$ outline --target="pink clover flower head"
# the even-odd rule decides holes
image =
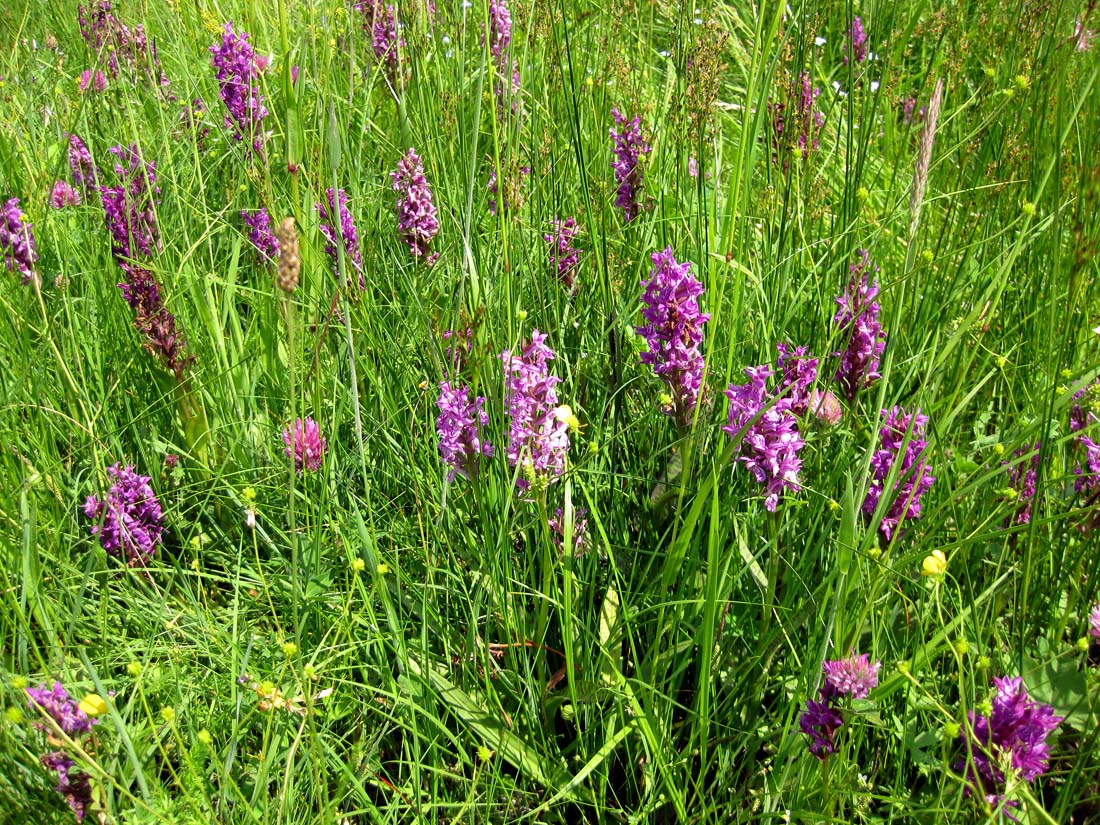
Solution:
[[[102,71],[96,70],[93,74],[92,70],[86,70],[81,73],[78,83],[79,91],[83,93],[90,88],[95,92],[104,92],[107,86],[107,81],[106,77]]]
[[[508,453],[509,466],[521,468],[517,481],[518,488],[527,491],[534,484],[545,485],[553,483],[564,473],[570,444],[568,416],[562,414],[555,388],[561,379],[549,373],[548,362],[555,357],[553,350],[545,344],[547,336],[534,329],[529,343],[518,356],[507,350],[501,354],[504,369],[506,388],[505,395],[510,426]]]
[[[870,692],[878,683],[878,675],[882,662],[870,662],[868,654],[861,654],[857,656],[852,655],[844,659],[823,662],[826,688],[835,696],[848,696],[854,699],[866,698]]]
[[[366,286],[363,271],[358,233],[348,205],[348,196],[345,190],[329,188],[326,191],[326,202],[316,203],[315,207],[321,218],[320,231],[326,240],[325,251],[333,265],[333,273],[340,278],[339,255],[341,244],[345,254],[345,261],[358,276],[359,288],[365,290]],[[348,272],[349,282],[352,272]]]
[[[834,753],[836,749],[834,739],[836,733],[844,724],[843,717],[833,705],[834,697],[827,696],[822,692],[821,701],[807,700],[805,711],[799,717],[800,730],[811,739],[808,748],[811,754],[823,761],[829,754]]]
[[[98,720],[89,717],[58,681],[54,681],[52,687],[47,687],[44,682],[37,687],[27,687],[25,691],[31,708],[46,713],[66,735],[74,739],[90,732],[91,728]],[[44,730],[50,730],[42,722],[35,725]]]
[[[78,190],[73,187],[68,181],[62,180],[57,180],[52,188],[49,203],[50,206],[55,209],[62,209],[71,206],[79,206],[82,202],[81,196]]]
[[[636,115],[629,120],[614,107],[611,112],[616,125],[609,130],[613,143],[614,158],[611,163],[617,188],[617,195],[615,205],[623,210],[624,220],[629,222],[640,213],[640,198],[644,175],[643,159],[652,150],[642,134],[640,117]]]
[[[279,242],[271,228],[271,218],[266,209],[262,208],[252,211],[242,209],[240,213],[248,230],[248,238],[264,262],[273,264],[277,262],[279,255]]]
[[[552,223],[552,229],[551,233],[543,235],[544,241],[550,246],[550,264],[555,267],[558,280],[568,289],[572,289],[575,282],[575,271],[579,258],[579,252],[573,245],[579,230],[574,217],[570,217],[564,220],[555,217]]]
[[[871,458],[872,481],[862,506],[862,511],[869,516],[874,514],[882,497],[887,494],[889,503],[878,528],[887,540],[891,539],[903,522],[921,517],[921,496],[930,489],[935,480],[929,469],[926,452],[927,442],[923,436],[929,419],[918,410],[911,414],[896,405],[892,410],[882,410],[881,414],[886,420],[880,431],[880,445]],[[888,494],[884,488],[894,464],[898,466],[893,490]]]
[[[119,183],[114,187],[100,186],[99,193],[104,212],[106,225],[111,236],[112,251],[117,260],[133,260],[150,257],[161,247],[155,207],[159,204],[160,188],[156,185],[155,162],[144,160],[137,144],[111,147],[108,152],[118,158],[113,169]]]
[[[789,398],[777,397],[767,389],[767,382],[773,372],[767,364],[744,369],[750,382],[739,385],[731,384],[725,393],[729,401],[728,424],[722,427],[723,431],[735,437],[744,430],[744,434],[735,453],[735,459],[744,464],[758,482],[766,486],[765,508],[774,513],[780,494],[786,489],[797,493],[801,488],[799,477],[802,462],[797,453],[806,445],[798,429],[798,420]]]
[[[867,36],[860,17],[855,15],[849,30],[849,38],[851,45],[852,56],[856,63],[864,62],[868,56]],[[849,64],[849,57],[847,53],[843,56],[845,65]]]
[[[820,423],[826,426],[835,426],[841,421],[843,410],[840,401],[831,390],[816,389],[811,392],[809,408]]]
[[[263,132],[263,121],[268,113],[259,85],[259,77],[262,72],[261,64],[248,40],[250,35],[246,32],[236,33],[231,22],[226,22],[221,44],[209,47],[212,56],[211,63],[219,84],[219,94],[226,107],[225,127],[232,130],[234,140],[247,142],[253,151],[261,155],[267,135]]]
[[[83,507],[85,516],[95,522],[90,529],[91,536],[99,538],[100,544],[108,554],[122,559],[131,567],[145,566],[154,556],[162,541],[164,529],[162,508],[150,484],[151,478],[136,473],[131,465],[122,467],[117,463],[106,470],[113,481],[104,499],[89,495]]]
[[[314,472],[321,469],[328,441],[321,435],[318,423],[310,417],[296,419],[295,423],[286,427],[281,435],[285,445],[284,454],[289,458],[293,458],[295,470],[300,474],[306,471]]]
[[[699,297],[705,292],[702,283],[692,275],[690,262],[677,263],[670,246],[663,251],[650,254],[653,264],[648,280],[643,281],[643,303],[642,316],[646,323],[636,328],[636,332],[646,340],[648,349],[639,356],[669,388],[673,400],[662,410],[682,426],[689,426],[701,392],[704,359],[701,353],[704,325],[711,317],[699,311]]]
[[[481,456],[492,457],[494,450],[492,445],[481,438],[480,429],[488,424],[488,414],[484,411],[485,397],[478,396],[471,401],[469,388],[464,385],[453,385],[446,380],[439,384],[440,392],[437,404],[440,411],[436,427],[439,438],[439,451],[443,461],[451,467],[447,477],[449,483],[457,475],[470,480],[478,474]]]
[[[57,773],[58,779],[56,790],[65,800],[74,814],[78,822],[82,821],[93,801],[91,784],[87,775],[74,769],[74,761],[65,751],[52,751],[41,756],[40,760],[44,767]]]
[[[1052,707],[1029,699],[1021,678],[993,678],[994,690],[989,717],[972,710],[967,713],[968,724],[959,734],[967,752],[956,768],[965,770],[966,793],[978,793],[991,805],[997,804],[1004,798],[1007,782],[1002,766],[1010,764],[1012,771],[1026,782],[1032,782],[1047,769],[1050,755],[1049,734],[1057,728],[1063,718],[1055,715]]]
[[[395,171],[391,173],[392,188],[396,195],[395,206],[399,236],[405,241],[413,255],[418,261],[422,258],[428,263],[432,263],[436,256],[430,255],[429,246],[440,229],[431,189],[424,175],[423,161],[411,147],[398,163]]]
[[[1095,641],[1100,642],[1100,602],[1092,607],[1089,617],[1089,633]]]
[[[836,299],[839,309],[833,319],[847,345],[845,349],[832,353],[841,360],[835,379],[848,399],[853,400],[859,391],[868,387],[881,376],[878,370],[885,347],[886,336],[879,318],[880,306],[875,300],[879,291],[877,280],[872,280],[871,275],[879,269],[871,263],[867,250],[859,250],[860,260],[850,265],[850,280],[844,293]]]
[[[34,267],[38,257],[32,226],[19,206],[19,199],[11,198],[5,202],[0,210],[0,253],[8,270],[20,274],[24,285],[30,283],[34,275]]]

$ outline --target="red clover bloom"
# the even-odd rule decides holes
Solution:
[[[399,235],[406,242],[415,258],[419,260],[423,258],[428,264],[433,263],[439,254],[429,255],[429,246],[440,229],[430,187],[425,177],[422,160],[411,147],[398,163],[396,171],[391,173],[392,188],[397,197],[395,205]]]
[[[481,456],[492,457],[493,445],[481,439],[480,428],[488,424],[488,415],[484,410],[485,398],[479,396],[470,401],[470,390],[464,385],[453,385],[446,380],[439,384],[440,394],[437,403],[440,412],[437,422],[437,433],[439,437],[439,451],[442,458],[451,468],[446,479],[451,482],[457,474],[469,480],[477,475]]]
[[[549,374],[547,363],[555,357],[553,350],[545,343],[547,336],[534,329],[529,343],[518,356],[507,350],[501,354],[506,382],[505,396],[510,424],[508,458],[510,466],[522,468],[516,485],[526,491],[534,484],[544,485],[552,483],[563,474],[570,445],[569,431],[572,415],[567,407],[559,407],[555,387],[561,379]]]
[[[83,507],[84,515],[96,523],[90,529],[91,536],[98,536],[101,545],[108,554],[123,559],[130,567],[145,566],[152,559],[161,543],[164,530],[161,506],[150,484],[151,478],[135,473],[133,466],[122,467],[117,463],[107,470],[113,481],[105,499],[89,496]]]
[[[79,206],[82,201],[80,193],[68,181],[62,180],[57,180],[51,191],[49,202],[50,206],[55,209],[62,209],[71,206]]]
[[[288,425],[281,434],[285,445],[284,453],[289,458],[293,458],[295,470],[300,474],[306,471],[316,471],[321,469],[327,445],[326,439],[321,435],[318,423],[310,417],[296,419],[294,426]]]
[[[23,284],[29,284],[34,276],[34,266],[38,257],[31,224],[19,207],[19,198],[10,198],[0,210],[0,253],[8,270],[21,274]]]
[[[870,663],[868,654],[861,654],[857,656],[853,654],[845,659],[827,661],[822,664],[825,675],[825,685],[833,695],[847,695],[854,699],[866,698],[870,692],[878,683],[878,673],[881,667],[881,662]]]
[[[552,232],[544,235],[544,240],[550,247],[550,264],[555,267],[558,280],[568,289],[572,289],[575,282],[575,271],[579,258],[579,251],[573,246],[578,230],[575,218],[571,217],[564,220],[555,217],[552,224]]]
[[[629,222],[639,214],[641,192],[644,176],[644,158],[652,150],[642,135],[640,117],[636,115],[633,119],[629,120],[616,109],[611,110],[616,125],[609,130],[614,146],[614,157],[612,167],[617,188],[616,206],[623,209],[625,221]]]
[[[840,308],[833,319],[846,343],[846,349],[832,353],[841,360],[835,379],[849,400],[853,400],[859,391],[868,387],[881,376],[878,371],[886,340],[885,333],[879,319],[880,307],[875,300],[879,291],[877,280],[870,280],[871,274],[879,269],[872,265],[867,250],[859,250],[860,260],[850,266],[850,280],[845,292],[835,300]]]
[[[209,47],[212,56],[211,63],[219,84],[219,94],[227,109],[225,120],[226,128],[233,130],[233,140],[246,141],[252,150],[262,155],[266,135],[263,130],[262,121],[268,114],[258,82],[262,67],[248,41],[249,34],[245,32],[238,34],[234,31],[232,23],[226,22],[221,44]]]
[[[880,445],[871,458],[872,481],[862,506],[863,512],[869,516],[873,515],[885,494],[889,502],[878,528],[886,539],[890,540],[904,521],[921,518],[921,496],[930,489],[935,480],[929,470],[926,452],[927,442],[923,436],[929,419],[918,410],[911,415],[898,405],[891,410],[882,410],[881,414],[886,420],[880,431]],[[889,494],[885,490],[885,485],[895,463],[898,467],[893,489]]]
[[[326,202],[314,204],[322,220],[320,230],[326,240],[325,251],[332,262],[334,272],[339,279],[339,251],[341,240],[345,255],[345,260],[358,275],[360,289],[366,288],[361,257],[358,233],[352,216],[348,208],[348,196],[345,190],[328,188],[326,192]]]
[[[989,805],[997,805],[1003,800],[1008,781],[1002,768],[1007,765],[1026,782],[1034,780],[1047,769],[1050,749],[1047,739],[1062,721],[1062,717],[1055,716],[1053,707],[1029,700],[1021,678],[993,678],[995,691],[991,704],[991,713],[987,716],[972,710],[967,712],[968,724],[959,734],[967,752],[957,768],[965,768],[966,791],[980,794]]]
[[[750,381],[741,385],[731,384],[725,393],[729,400],[728,423],[722,430],[734,437],[744,429],[744,434],[734,457],[744,464],[758,482],[766,486],[765,508],[773,513],[776,509],[780,493],[786,489],[796,492],[802,488],[798,477],[802,461],[797,454],[806,445],[798,430],[798,420],[788,397],[777,397],[768,391],[766,384],[773,371],[767,364],[744,369]]]
[[[690,262],[679,263],[674,259],[672,250],[670,246],[663,251],[650,254],[653,264],[649,279],[641,284],[644,290],[642,315],[647,324],[635,328],[636,332],[646,340],[649,349],[641,354],[641,362],[652,367],[655,374],[669,386],[671,402],[662,411],[672,416],[681,427],[689,425],[701,392],[704,359],[700,351],[703,335],[703,326],[711,317],[699,311],[698,299],[704,291],[703,285],[692,275]]]

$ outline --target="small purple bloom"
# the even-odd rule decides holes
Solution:
[[[196,359],[188,354],[184,335],[179,331],[176,318],[167,308],[162,298],[158,284],[150,271],[141,267],[119,262],[126,279],[117,286],[134,313],[134,326],[145,338],[144,345],[179,381],[183,381],[183,375]]]
[[[791,409],[797,415],[801,416],[805,414],[810,404],[811,389],[817,380],[818,359],[813,357],[805,346],[792,347],[788,344],[781,342],[776,344],[779,352],[777,367],[781,376],[779,392],[791,400]]]
[[[868,517],[874,514],[882,497],[886,494],[889,503],[878,529],[888,541],[903,522],[921,517],[921,496],[930,489],[935,480],[929,470],[926,452],[927,442],[923,436],[929,419],[918,410],[911,415],[898,405],[891,410],[882,410],[881,414],[886,420],[880,431],[880,445],[871,458],[872,481],[861,509]],[[898,467],[893,490],[887,494],[885,485],[895,463]],[[905,453],[901,454],[904,443]]]
[[[469,389],[464,385],[452,385],[447,381],[441,381],[437,405],[440,411],[437,421],[437,433],[439,437],[439,450],[442,458],[451,468],[446,479],[451,482],[457,474],[468,479],[476,477],[482,455],[490,458],[493,454],[492,444],[481,439],[480,428],[488,424],[488,414],[484,411],[485,397],[478,396],[471,401]]]
[[[850,279],[846,290],[836,301],[840,308],[833,318],[846,345],[845,349],[832,353],[842,361],[834,377],[849,400],[853,400],[859,391],[868,387],[881,376],[878,371],[886,340],[885,332],[879,319],[880,307],[875,300],[879,291],[877,280],[872,280],[871,275],[879,269],[871,263],[867,250],[859,250],[860,260],[850,266]]]
[[[90,152],[81,139],[76,134],[70,134],[68,156],[74,184],[79,187],[95,188],[97,182],[97,171]]]
[[[801,731],[810,738],[809,752],[820,760],[824,760],[826,756],[835,752],[834,736],[844,723],[843,717],[832,705],[832,698],[826,697],[823,701],[807,700],[806,709],[800,716],[799,723]]]
[[[358,276],[360,289],[366,288],[361,258],[358,233],[352,216],[348,208],[348,196],[344,189],[335,190],[329,187],[326,191],[326,202],[314,204],[322,220],[319,228],[326,240],[325,251],[332,263],[334,272],[339,278],[339,250],[342,244],[346,261]],[[349,281],[352,273],[348,271]]]
[[[586,552],[588,543],[588,527],[587,518],[588,512],[586,508],[578,508],[575,512],[572,536],[573,550],[574,557],[579,557]],[[564,514],[562,508],[556,508],[554,516],[548,518],[547,522],[554,539],[556,548],[560,554],[564,552],[565,528]]]
[[[501,354],[506,382],[505,396],[510,424],[508,458],[510,466],[522,468],[516,484],[525,491],[534,483],[550,484],[563,474],[570,445],[568,416],[565,408],[559,407],[555,387],[561,379],[550,374],[547,365],[556,355],[545,342],[547,336],[534,329],[529,343],[518,357],[507,350]]]
[[[864,62],[868,56],[867,36],[860,17],[856,16],[853,20],[849,32],[849,38],[851,45],[851,52],[855,62],[858,63]],[[846,65],[850,62],[847,52],[844,57],[844,62]]]
[[[107,227],[112,239],[112,252],[119,261],[151,257],[160,247],[160,239],[156,216],[156,207],[159,203],[160,188],[156,184],[155,163],[144,160],[136,143],[126,147],[120,146],[111,147],[108,151],[118,159],[113,168],[119,184],[113,187],[101,186],[99,190]]]
[[[870,663],[868,654],[853,655],[854,654],[845,659],[827,661],[822,664],[825,675],[825,685],[832,696],[849,696],[854,699],[866,698],[870,692],[878,683],[878,673],[881,667],[881,662]]]
[[[614,159],[611,163],[617,188],[616,206],[623,209],[625,221],[629,222],[639,214],[641,192],[644,176],[643,158],[652,150],[642,135],[640,117],[636,116],[629,120],[613,107],[611,112],[616,125],[609,130],[614,146]]]
[[[38,257],[31,224],[19,207],[19,199],[11,198],[5,202],[0,212],[0,253],[8,270],[22,275],[22,284],[28,284],[34,276],[34,266]]]
[[[385,65],[388,76],[391,82],[395,81],[401,53],[406,44],[400,33],[402,25],[393,6],[385,4],[383,0],[357,0],[355,7],[361,15],[363,30],[370,35],[372,48],[376,61]]]
[[[71,738],[75,739],[89,732],[97,720],[91,718],[86,714],[58,681],[54,681],[52,687],[48,688],[44,683],[34,688],[29,687],[25,689],[30,706],[49,715],[60,729]],[[43,730],[50,730],[42,723],[35,723]]]
[[[1019,448],[1013,452],[1014,462],[1002,462],[1008,469],[1009,487],[1014,491],[1016,503],[1015,513],[1007,522],[1017,524],[1026,524],[1031,521],[1033,501],[1036,491],[1041,443],[1037,442],[1030,446]]]
[[[1062,721],[1062,717],[1055,716],[1053,707],[1029,700],[1021,678],[993,678],[995,692],[991,703],[992,713],[988,716],[968,710],[968,725],[959,733],[966,750],[958,769],[965,768],[966,793],[977,792],[991,805],[998,804],[1004,797],[1007,782],[1002,766],[1009,762],[1013,771],[1026,782],[1032,782],[1048,768],[1050,748],[1047,738]]]
[[[653,264],[648,280],[641,283],[644,290],[642,315],[647,324],[635,328],[636,332],[646,340],[648,349],[640,355],[642,363],[651,366],[655,374],[668,385],[672,401],[661,410],[674,418],[680,426],[689,426],[701,392],[704,361],[701,351],[703,328],[710,316],[699,311],[698,300],[705,288],[692,274],[690,262],[679,263],[673,258],[673,250],[669,247],[662,251],[650,254]]]
[[[131,28],[113,15],[110,0],[99,0],[88,12],[83,5],[78,6],[78,21],[81,34],[91,52],[98,58],[105,56],[107,73],[115,79],[124,65],[133,73],[142,75],[152,87],[166,86],[168,82],[161,69],[155,46],[149,43],[143,26],[139,24]]]
[[[78,83],[80,92],[85,92],[90,88],[95,92],[104,92],[107,86],[107,79],[103,72],[98,70],[93,73],[91,70],[85,70],[80,76]]]
[[[263,130],[263,120],[268,114],[258,83],[261,70],[254,51],[248,40],[249,34],[245,32],[238,34],[234,31],[232,23],[226,22],[221,44],[208,48],[212,55],[211,64],[215,71],[215,76],[219,83],[219,94],[227,109],[225,127],[233,130],[233,140],[247,141],[252,150],[262,155],[266,135]]]
[[[510,12],[504,0],[489,0],[488,11],[489,17],[488,40],[490,52],[495,60],[499,62],[505,59],[507,50],[511,42],[512,34],[512,22]],[[485,44],[486,38],[483,33],[481,44]]]
[[[429,246],[439,230],[439,224],[431,190],[425,177],[422,160],[411,147],[398,163],[396,170],[391,173],[392,188],[396,195],[395,205],[399,235],[405,241],[415,258],[431,263],[439,256],[429,254]]]
[[[555,267],[558,280],[569,289],[573,288],[575,280],[575,271],[579,258],[579,251],[572,245],[578,233],[578,229],[575,218],[571,217],[564,220],[555,217],[552,223],[552,232],[543,236],[545,241],[550,247],[550,264]]]
[[[1100,642],[1100,603],[1094,605],[1090,613],[1089,620],[1089,632],[1095,641]]]
[[[49,203],[52,208],[61,209],[71,206],[78,206],[82,203],[80,193],[68,181],[62,180],[57,180],[52,188]]]
[[[797,150],[797,156],[804,159],[819,148],[819,136],[825,122],[824,114],[815,108],[820,89],[813,86],[809,73],[801,72],[797,84],[791,91],[786,101],[776,101],[768,104],[768,110],[772,117],[770,138],[773,162],[779,164],[781,157],[783,172],[787,171],[789,162],[788,154],[789,150]]]
[[[92,802],[92,790],[90,780],[86,774],[74,770],[74,762],[65,751],[53,751],[41,756],[40,760],[44,767],[57,773],[58,779],[56,790],[65,800],[73,812],[78,822],[83,820]]]
[[[310,417],[296,419],[294,425],[288,425],[281,434],[285,445],[284,453],[287,457],[294,459],[295,470],[300,474],[306,471],[316,471],[321,469],[327,445],[326,439],[321,435],[318,423]]]
[[[790,399],[769,392],[766,385],[773,372],[768,365],[762,365],[744,369],[750,381],[741,385],[731,384],[725,393],[729,401],[728,424],[721,428],[732,437],[745,430],[735,456],[766,489],[765,508],[772,512],[776,510],[780,493],[787,489],[796,492],[802,488],[798,478],[802,463],[797,453],[806,445],[798,430],[798,419],[792,409]],[[756,417],[755,423],[749,424]]]
[[[279,252],[279,243],[271,228],[271,221],[270,216],[266,209],[262,208],[253,211],[241,210],[240,214],[249,230],[248,235],[249,239],[263,260],[268,263],[274,263],[278,260]]]
[[[161,506],[150,484],[151,478],[136,473],[130,464],[123,468],[117,463],[107,470],[113,481],[105,499],[89,496],[83,507],[84,515],[95,522],[90,529],[91,536],[97,536],[104,550],[109,554],[124,559],[129,566],[145,566],[152,559],[161,543],[164,530]]]

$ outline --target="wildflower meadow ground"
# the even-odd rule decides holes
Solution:
[[[1095,0],[806,3],[489,0],[271,0],[10,0],[0,13],[0,823],[295,823],[1100,823],[1100,11]]]

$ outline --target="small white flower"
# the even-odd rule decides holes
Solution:
[[[880,87],[880,83],[877,81],[872,81],[870,84],[870,90],[872,93],[876,93]]]
[[[820,36],[816,36],[814,40],[814,44],[819,47],[826,44],[826,38]]]

